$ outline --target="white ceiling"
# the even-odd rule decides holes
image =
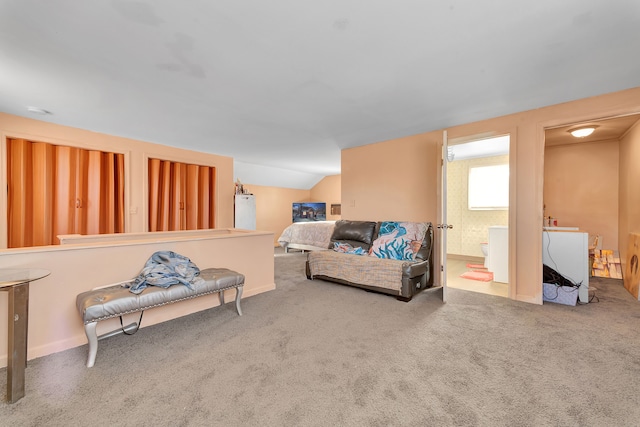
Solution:
[[[0,0],[0,111],[94,131],[234,157],[237,177],[244,182],[307,189],[325,175],[340,173],[340,149],[352,147],[640,86],[640,1],[636,0],[430,0],[192,0],[102,1],[44,0]],[[33,116],[25,107],[37,106],[53,113],[46,116]]]

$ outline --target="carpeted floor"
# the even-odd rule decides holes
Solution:
[[[640,419],[640,327],[640,304],[627,293],[620,280],[594,279],[599,302],[575,307],[546,303],[541,306],[516,302],[504,298],[449,288],[447,304],[441,303],[438,292],[423,292],[407,304],[390,297],[322,281],[307,281],[304,275],[305,254],[295,253],[275,257],[277,290],[243,299],[243,317],[236,316],[233,303],[143,329],[133,336],[117,336],[101,341],[95,367],[85,368],[86,346],[32,360],[27,369],[26,396],[14,405],[0,403],[0,426],[23,426],[429,426],[637,426]],[[0,387],[5,390],[5,369],[0,371]]]

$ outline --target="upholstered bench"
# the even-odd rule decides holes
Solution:
[[[102,320],[122,316],[129,313],[142,312],[147,309],[161,306],[209,294],[218,293],[221,305],[224,305],[224,291],[235,287],[236,291],[235,303],[238,315],[242,315],[240,303],[245,277],[241,274],[225,268],[210,268],[201,270],[199,277],[204,280],[192,284],[193,290],[182,284],[176,284],[166,288],[154,286],[149,286],[141,294],[133,294],[129,289],[120,284],[100,288],[81,293],[77,296],[76,305],[84,323],[84,327],[89,345],[89,352],[87,362],[87,368],[94,365],[98,347],[98,340],[137,328],[140,326],[135,323],[98,337],[96,331],[97,323]]]

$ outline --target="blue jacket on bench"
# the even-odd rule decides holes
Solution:
[[[149,285],[167,288],[174,284],[181,283],[193,290],[192,284],[195,284],[202,280],[199,276],[200,270],[189,258],[171,251],[158,251],[151,256],[138,276],[132,280],[132,284],[127,285],[132,293],[139,294]]]

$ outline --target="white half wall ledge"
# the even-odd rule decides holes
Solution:
[[[234,182],[238,180],[244,185],[255,185],[307,190],[312,188],[325,177],[325,175],[301,172],[286,169],[234,161]]]

